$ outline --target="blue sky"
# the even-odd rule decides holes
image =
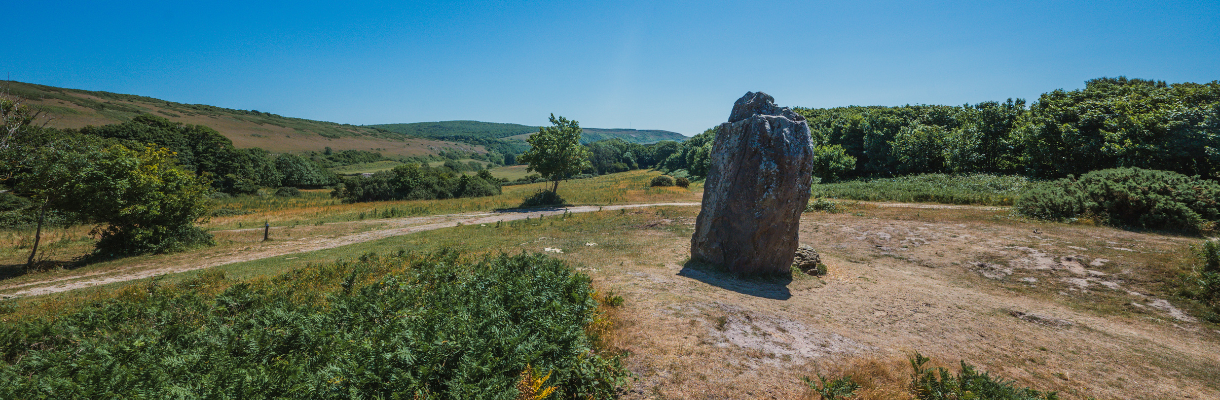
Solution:
[[[1175,82],[1209,82],[1220,78],[1220,2],[1038,2],[693,2],[640,1],[366,2],[122,2],[19,1],[5,6],[6,39],[0,41],[0,77],[54,86],[144,95],[179,102],[264,111],[289,116],[355,124],[435,121],[460,119],[543,125],[551,112],[577,120],[585,127],[663,129],[693,135],[726,120],[734,100],[748,91],[766,91],[784,106],[829,107],[851,105],[960,104],[1019,97],[1034,100],[1045,91],[1080,88],[1087,79],[1118,75]]]

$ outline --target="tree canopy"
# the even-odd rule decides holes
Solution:
[[[538,133],[531,136],[526,140],[532,147],[516,159],[520,162],[527,163],[529,172],[537,172],[545,178],[553,182],[552,193],[556,193],[559,181],[580,173],[591,166],[589,162],[590,152],[588,148],[580,144],[581,130],[578,121],[567,119],[561,116],[557,118],[552,113],[549,119],[553,126],[540,128]]]

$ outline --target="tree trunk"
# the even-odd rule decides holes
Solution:
[[[27,260],[26,268],[32,268],[34,265],[34,260],[37,253],[40,241],[41,228],[45,218],[46,206],[49,199],[46,199],[40,207],[38,221],[36,227],[36,231],[34,239],[33,248]]]
[[[557,178],[554,182],[553,187],[553,191],[552,189],[553,194],[557,195],[557,186],[558,188],[559,181]]]

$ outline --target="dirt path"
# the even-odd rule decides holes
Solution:
[[[389,228],[331,237],[310,237],[280,242],[252,251],[233,252],[190,260],[176,265],[156,268],[148,263],[134,265],[118,270],[106,270],[13,285],[0,286],[0,291],[21,290],[0,297],[8,298],[43,295],[108,284],[213,267],[286,255],[327,249],[403,235],[463,225],[495,223],[499,221],[510,221],[564,214],[663,206],[699,206],[701,203],[659,203],[601,206],[578,206],[547,209],[515,210],[475,213],[450,214],[420,217],[344,222],[339,224],[383,224]],[[216,232],[256,231],[262,228],[246,229]]]

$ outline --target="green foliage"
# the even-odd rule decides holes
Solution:
[[[281,183],[286,186],[309,188],[316,188],[333,185],[338,182],[338,176],[314,162],[301,156],[290,154],[282,154],[275,158],[276,168],[283,177]]]
[[[677,177],[675,180],[675,185],[682,188],[688,188],[690,183],[689,179],[685,177]]]
[[[1198,253],[1202,262],[1190,275],[1184,277],[1186,281],[1183,294],[1198,301],[1208,309],[1209,313],[1203,315],[1204,320],[1220,324],[1220,240],[1205,240]]]
[[[802,377],[802,381],[806,383],[809,387],[819,394],[823,400],[844,400],[850,398],[860,386],[854,382],[850,376],[842,377],[834,380],[830,380],[818,373],[818,383],[807,377]]]
[[[650,186],[655,186],[667,187],[675,185],[675,180],[671,177],[667,175],[661,175],[653,178],[650,182]]]
[[[598,317],[598,305],[592,294],[590,279],[558,260],[536,255],[488,257],[476,263],[462,263],[456,254],[443,253],[423,257],[407,256],[384,258],[369,254],[359,260],[301,269],[270,280],[234,282],[215,272],[175,286],[163,287],[154,282],[61,316],[36,317],[0,324],[0,398],[300,398],[323,399],[374,398],[458,398],[515,399],[525,369],[550,372],[545,384],[557,387],[554,398],[612,398],[627,374],[615,356],[601,352],[590,327]]]
[[[553,206],[564,206],[568,205],[565,199],[553,191],[540,190],[524,200],[520,206],[522,208],[548,207]]]
[[[299,188],[293,187],[281,187],[275,190],[275,195],[281,197],[298,197],[302,194]]]
[[[944,172],[946,168],[945,148],[948,133],[944,127],[933,125],[915,124],[902,128],[890,143],[893,154],[898,163],[896,167],[897,172],[904,174],[915,173],[933,173]]]
[[[1066,91],[1058,90],[1044,94],[1033,104],[1019,133],[1024,140],[1026,167],[1032,175],[1042,177],[1058,177],[1109,168],[1130,167],[1174,171],[1184,174],[1220,178],[1220,81],[1206,84],[1184,83],[1168,85],[1164,82],[1119,77],[1089,80],[1083,90]]]
[[[710,155],[718,127],[710,129],[683,142],[676,147],[671,154],[658,164],[658,168],[666,172],[684,170],[696,179],[705,177],[710,163]]]
[[[850,174],[855,169],[856,163],[856,159],[847,153],[845,149],[840,145],[823,145],[815,146],[814,151],[814,162],[813,175],[818,178],[821,182],[830,183],[837,182]]]
[[[966,399],[1009,400],[1051,400],[1059,398],[1055,392],[1044,393],[1033,389],[1017,387],[1012,383],[999,378],[993,378],[986,372],[979,372],[963,361],[960,362],[961,370],[956,375],[943,368],[929,369],[926,364],[930,359],[917,353],[909,360],[913,370],[913,393],[918,400],[951,400]]]
[[[195,221],[207,215],[206,201],[207,185],[189,172],[176,167],[172,154],[164,149],[147,148],[138,151],[115,145],[104,150],[70,154],[61,161],[55,171],[67,173],[68,177],[47,177],[46,193],[58,192],[58,207],[76,212],[93,221],[103,221],[108,225],[97,229],[100,235],[96,250],[99,255],[131,255],[177,251],[193,245],[212,243],[211,235],[194,225]]]
[[[1213,232],[1220,221],[1220,183],[1190,177],[1173,172],[1130,168],[1118,168],[1091,172],[1076,178],[1066,178],[1042,184],[1025,195],[1016,203],[1016,210],[1023,215],[1041,219],[1064,220],[1087,215],[1102,218],[1104,222],[1114,225],[1150,229],[1172,230],[1193,233]]]
[[[805,212],[817,212],[836,213],[840,213],[845,210],[836,202],[820,198],[815,198],[806,205]]]
[[[590,152],[588,148],[580,145],[581,129],[578,122],[573,120],[568,120],[562,116],[557,118],[552,113],[550,120],[553,126],[540,128],[538,132],[527,139],[531,146],[529,150],[519,156],[517,161],[529,164],[527,171],[531,172],[535,171],[554,183],[552,191],[557,191],[559,181],[577,174],[591,166],[588,160]]]
[[[893,178],[864,180],[812,185],[812,198],[837,198],[872,201],[931,202],[954,204],[1011,205],[1028,188],[1029,182],[1025,177],[981,174],[958,175],[948,174],[925,174]]]
[[[360,176],[345,178],[342,184],[332,191],[332,196],[349,203],[406,199],[411,200],[491,196],[501,194],[501,183],[486,170],[479,171],[476,175],[470,176],[456,173],[450,168],[432,168],[426,165],[406,164],[395,167],[390,171],[377,172],[369,176]]]

